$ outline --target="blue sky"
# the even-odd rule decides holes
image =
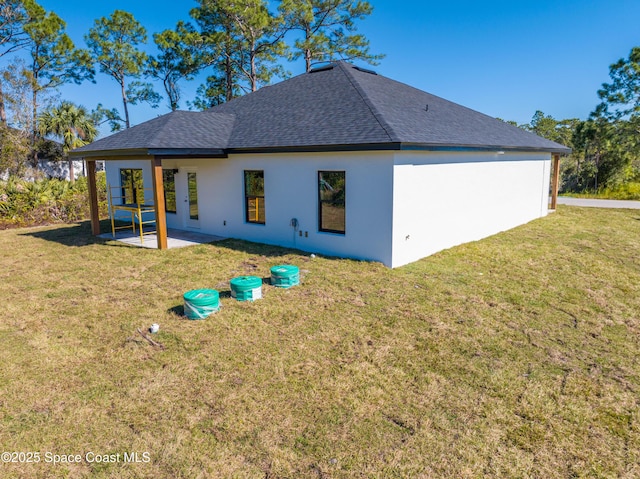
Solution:
[[[445,1],[393,0],[371,0],[375,12],[359,24],[359,30],[369,38],[372,52],[387,55],[374,70],[381,74],[490,115],[523,123],[529,122],[535,111],[540,110],[557,118],[586,118],[598,101],[596,90],[608,79],[608,66],[621,57],[626,57],[633,46],[640,46],[640,0],[509,0],[451,0]],[[196,1],[164,0],[111,0],[107,2],[87,0],[38,0],[46,9],[54,11],[67,22],[69,33],[78,46],[84,46],[83,36],[93,24],[95,18],[109,15],[115,8],[129,11],[148,29],[151,52],[151,33],[174,27],[179,19],[189,20],[188,13]],[[99,101],[107,107],[121,107],[118,85],[111,78],[98,74],[95,84],[70,85],[62,89],[62,97],[93,109]],[[136,105],[131,110],[132,122],[136,124],[169,111],[164,103],[158,110]],[[183,83],[183,99],[191,99],[199,82]],[[292,75],[303,73],[304,65],[286,64]]]

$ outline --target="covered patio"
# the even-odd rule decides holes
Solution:
[[[143,242],[140,236],[137,237],[137,246],[152,247],[158,249],[168,249],[168,233],[166,223],[166,214],[164,204],[164,191],[162,179],[162,160],[158,157],[151,157],[153,185],[153,200],[156,228],[156,234],[152,235],[147,235],[148,241],[148,245]],[[85,158],[87,166],[88,192],[91,217],[92,233],[96,236],[101,236],[98,209],[98,199],[96,179],[96,160],[106,161],[112,159],[107,157],[100,158]],[[119,232],[114,236],[122,238],[128,238],[128,232]],[[126,241],[130,244],[134,244],[134,239],[135,233],[131,232],[131,237]],[[110,232],[107,237],[114,237]]]
[[[156,235],[155,241],[150,241],[150,235],[145,235],[144,246],[147,247],[147,237],[154,248],[163,249],[169,248],[162,164],[164,160],[181,160],[227,158],[227,153],[224,148],[230,135],[234,117],[226,114],[212,115],[199,112],[176,111],[148,121],[132,128],[96,141],[90,145],[71,151],[69,156],[85,160],[87,165],[88,191],[91,214],[92,233],[96,236],[100,235],[97,186],[96,181],[96,161],[102,161],[106,163],[133,160],[150,161],[152,196],[148,204],[154,214]]]

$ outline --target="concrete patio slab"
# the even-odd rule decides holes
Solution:
[[[167,231],[167,241],[169,249],[209,243],[219,241],[226,238],[213,235],[209,235],[193,231],[188,231],[169,229]],[[158,248],[157,237],[155,234],[144,234],[144,243],[141,243],[140,234],[135,234],[131,231],[124,230],[116,231],[115,239],[111,232],[99,235],[100,238],[118,241],[129,245],[154,249]]]

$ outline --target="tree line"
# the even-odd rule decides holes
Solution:
[[[572,148],[572,153],[561,161],[561,192],[606,192],[623,198],[640,199],[640,47],[634,47],[626,58],[622,58],[609,66],[610,81],[603,84],[597,93],[600,100],[586,120],[582,120],[574,118],[558,120],[540,111],[536,111],[530,123],[523,125],[518,125],[514,122],[509,122],[551,140]]]
[[[129,107],[145,102],[156,108],[164,98],[169,109],[176,111],[182,104],[181,85],[202,73],[207,74],[204,83],[198,88],[196,97],[186,103],[189,108],[206,109],[289,76],[283,62],[304,59],[307,72],[316,63],[339,59],[364,61],[375,65],[382,56],[370,52],[368,39],[357,31],[357,22],[366,18],[374,10],[369,2],[360,0],[198,0],[189,13],[190,21],[178,21],[174,28],[152,34],[156,54],[148,54],[148,31],[128,12],[116,9],[110,16],[97,18],[84,36],[85,46],[76,45],[66,32],[66,22],[54,12],[46,10],[34,0],[0,0],[0,170],[19,175],[24,170],[27,157],[35,167],[39,156],[61,154],[95,139],[99,125],[107,122],[113,131],[131,127]],[[121,107],[99,104],[91,111],[67,101],[59,102],[56,95],[61,86],[70,83],[95,82],[97,72],[107,75],[119,86]],[[62,151],[45,138],[52,135],[62,140]],[[162,93],[156,92],[151,79],[162,85]]]
[[[76,46],[67,33],[65,21],[52,11],[47,11],[34,0],[0,0],[0,172],[23,173],[27,157],[35,166],[39,155],[49,157],[64,156],[67,151],[96,139],[98,127],[105,122],[114,131],[131,126],[129,111],[131,107],[144,102],[156,107],[164,100],[171,111],[186,105],[191,109],[206,109],[257,89],[275,80],[287,78],[286,61],[303,61],[308,72],[314,64],[336,59],[359,60],[374,64],[383,57],[370,51],[368,38],[357,32],[357,23],[371,14],[374,9],[368,1],[356,0],[197,0],[186,21],[178,21],[175,28],[151,34],[155,54],[148,53],[148,31],[128,11],[116,10],[109,16],[96,19],[84,36],[85,46]],[[535,113],[530,123],[518,126],[572,148],[572,154],[562,160],[562,191],[598,191],[636,182],[640,190],[640,46],[630,51],[630,55],[610,65],[610,80],[598,92],[600,102],[586,120],[570,119],[558,120],[539,111]],[[115,81],[120,92],[121,106],[97,104],[92,111],[68,101],[58,101],[57,91],[64,84],[96,81],[97,71]],[[182,97],[181,86],[202,73],[206,75],[194,98],[187,101]],[[60,139],[63,147],[44,139],[52,135]],[[153,81],[162,86],[162,92],[155,91]]]

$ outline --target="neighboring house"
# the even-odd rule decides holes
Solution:
[[[69,169],[69,164],[68,160],[50,160],[46,158],[42,158],[38,160],[38,169],[42,171],[48,178],[56,178],[70,180]],[[85,176],[85,172],[84,161],[80,160],[74,160],[74,178],[76,179],[81,176]]]
[[[30,160],[29,167],[35,166],[35,169],[29,169],[25,174],[24,178],[31,181],[42,176],[39,172],[43,173],[46,177],[50,178],[69,179],[69,169],[68,160],[63,159],[63,155],[62,144],[54,140],[46,139],[39,143],[38,159],[35,165]],[[84,161],[75,159],[74,163],[76,179],[84,170]],[[24,137],[25,133],[13,127],[7,127],[17,137]],[[6,180],[9,176],[9,171],[0,171],[0,179]]]
[[[45,139],[38,156],[38,170],[42,171],[48,178],[56,178],[64,180],[70,180],[69,161],[63,154],[63,145],[58,141],[49,139]],[[74,180],[82,176],[86,176],[85,162],[80,158],[73,161]],[[101,161],[98,166],[98,170],[105,169]]]
[[[105,160],[109,184],[126,187],[141,176],[145,188],[155,187],[160,234],[168,227],[296,248],[321,254],[380,261],[391,268],[407,264],[445,248],[486,237],[548,214],[551,156],[569,153],[569,149],[506,123],[358,67],[340,61],[254,92],[203,112],[175,111],[75,150],[71,155],[87,159],[91,171],[95,160]],[[94,233],[100,231],[94,214]]]

